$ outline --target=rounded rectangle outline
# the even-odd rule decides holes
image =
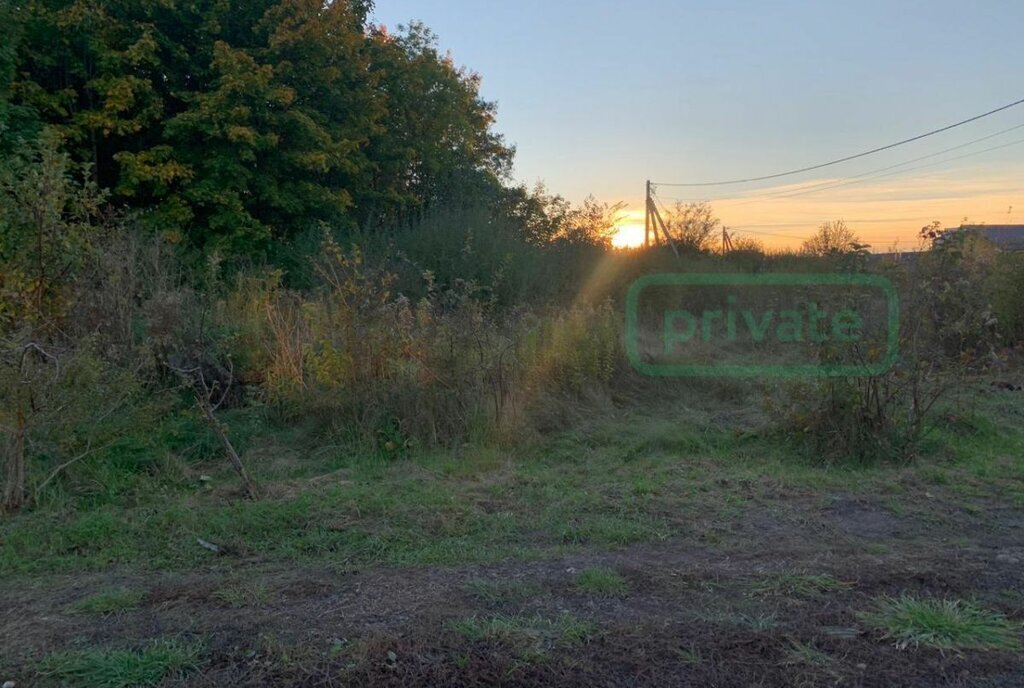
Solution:
[[[899,320],[900,310],[897,292],[891,281],[879,275],[862,274],[800,273],[775,273],[759,275],[740,273],[661,273],[640,277],[631,286],[626,297],[626,352],[632,366],[641,374],[658,377],[864,377],[883,374],[891,370],[897,360],[899,352]],[[881,289],[887,301],[888,338],[886,356],[879,362],[867,366],[856,364],[759,365],[678,364],[664,365],[646,363],[640,359],[638,343],[638,305],[640,294],[650,286],[804,286],[809,285],[844,286],[867,286]]]

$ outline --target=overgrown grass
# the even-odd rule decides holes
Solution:
[[[72,607],[72,611],[81,613],[106,615],[137,608],[144,598],[144,593],[136,590],[118,589],[98,593],[75,603]]]
[[[608,568],[595,567],[586,569],[579,573],[576,579],[577,588],[582,592],[592,595],[603,596],[612,596],[624,594],[628,587],[627,581],[616,571]]]
[[[860,618],[871,627],[881,632],[884,638],[892,640],[901,648],[922,646],[944,650],[994,650],[1017,651],[1021,649],[1021,624],[1009,621],[1005,616],[962,600],[919,599],[908,596],[885,598],[878,601],[874,610],[860,614]]]
[[[186,674],[198,668],[203,647],[198,643],[189,643],[172,640],[162,640],[137,651],[121,649],[94,649],[52,653],[40,663],[39,672],[42,677],[59,681],[61,685],[84,686],[91,688],[131,688],[139,686],[156,686],[167,678]]]
[[[82,509],[62,501],[0,521],[0,575],[99,570],[115,565],[151,570],[231,565],[238,557],[342,567],[451,565],[553,556],[583,549],[597,550],[680,537],[710,540],[728,536],[727,524],[743,517],[754,499],[786,511],[778,496],[794,493],[863,495],[908,504],[912,513],[952,501],[967,509],[975,502],[1000,498],[1016,503],[1024,489],[1024,435],[1014,426],[1024,405],[1018,396],[982,397],[978,410],[1001,431],[958,434],[939,427],[932,435],[946,449],[914,466],[823,467],[790,454],[785,445],[757,432],[756,401],[731,388],[719,391],[683,387],[677,395],[628,413],[605,409],[572,429],[528,445],[509,448],[467,445],[456,451],[417,451],[393,460],[319,444],[315,436],[263,424],[258,409],[225,416],[255,474],[260,475],[270,495],[257,503],[241,499],[233,476],[213,444],[199,453],[176,431],[170,434],[180,451],[189,451],[194,458],[150,466],[153,488]],[[757,582],[753,590],[759,594],[816,595],[834,590],[835,580],[798,575]],[[922,481],[942,469],[943,482],[928,481],[933,499],[914,502]],[[222,546],[220,557],[198,546],[197,537]],[[742,430],[722,426],[719,419],[739,414]],[[211,489],[197,479],[202,473],[213,476]]]

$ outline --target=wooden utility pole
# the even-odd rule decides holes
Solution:
[[[645,206],[645,247],[649,245],[652,232],[656,243],[658,240],[659,231],[666,242],[671,248],[676,257],[679,257],[679,252],[675,241],[669,232],[666,224],[661,216],[653,197],[651,181],[647,181],[647,186]]]
[[[650,206],[651,198],[651,183],[648,179],[646,183],[645,200],[645,230],[644,247],[647,248],[650,244],[651,220]]]
[[[723,226],[722,235],[722,253],[723,255],[734,250],[734,247],[730,233],[728,232],[728,228]]]

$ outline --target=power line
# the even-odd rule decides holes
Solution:
[[[835,182],[823,187],[806,190],[801,190],[773,196],[769,198],[788,198],[800,196],[859,183],[929,168],[960,160],[1024,143],[1024,139],[1018,139],[1013,141],[951,158],[894,172],[889,172],[882,174],[872,174],[868,176],[861,175],[845,181]]]
[[[895,165],[871,172],[854,176],[843,180],[822,183],[808,189],[799,189],[787,192],[771,194],[752,198],[747,197],[734,205],[747,205],[772,200],[790,198],[807,195],[841,187],[853,185],[865,182],[934,167],[1014,146],[1024,144],[1024,139],[1018,139],[1006,143],[931,163],[893,172],[878,174],[877,173],[903,166],[966,146],[967,144]],[[989,136],[971,143],[993,137]],[[729,201],[726,199],[717,199],[717,201]]]
[[[872,170],[843,179],[823,181],[808,187],[796,189],[790,188],[769,193],[765,193],[754,196],[741,196],[736,199],[743,201],[740,205],[758,202],[768,199],[781,198],[812,193],[842,185],[880,173],[895,169],[961,149],[995,138],[1024,127],[1024,123],[954,146],[932,153],[907,160],[903,162]],[[691,199],[670,196],[666,196],[669,200],[691,201]],[[979,154],[993,150],[989,148],[975,154]],[[960,159],[954,158],[943,162],[947,162]],[[1014,145],[1013,142],[1006,145]]]
[[[740,179],[711,182],[691,183],[656,183],[655,186],[689,187],[715,186],[739,184],[774,179],[820,169],[857,159],[901,146],[974,122],[1024,103],[1024,98],[992,110],[944,127],[937,129],[900,141],[863,152],[826,162],[798,169],[763,176]]]

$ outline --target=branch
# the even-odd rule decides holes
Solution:
[[[114,445],[115,439],[94,450],[92,447],[93,438],[90,436],[87,441],[86,448],[82,453],[57,467],[45,480],[36,487],[35,492],[35,498],[37,502],[42,491],[52,480],[69,467],[88,456],[96,451],[101,451]],[[123,397],[108,410],[93,421],[93,428],[113,414],[129,397]]]
[[[35,490],[35,499],[38,501],[39,496],[44,488],[58,475],[72,465],[85,458],[96,451],[101,451],[113,445],[114,441],[109,442],[95,450],[91,448],[91,440],[90,440],[85,451],[72,459],[58,466]]]

